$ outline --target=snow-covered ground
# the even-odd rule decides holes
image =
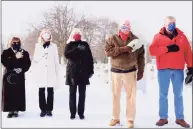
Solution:
[[[5,128],[47,128],[65,128],[76,127],[80,128],[84,127],[105,128],[109,128],[108,124],[111,119],[111,107],[112,103],[111,96],[112,98],[110,84],[106,82],[108,82],[107,66],[96,65],[95,69],[95,75],[91,79],[91,85],[87,86],[86,104],[85,115],[86,119],[81,121],[78,117],[74,120],[70,120],[69,105],[69,90],[68,86],[65,86],[65,74],[65,66],[61,66],[61,83],[60,87],[55,92],[55,98],[54,104],[53,117],[49,117],[41,118],[39,116],[40,111],[38,101],[38,89],[34,82],[33,77],[33,72],[30,72],[33,68],[26,74],[26,103],[27,108],[26,112],[20,114],[19,118],[14,118],[10,119],[6,118],[7,113],[2,113],[2,127]],[[137,93],[137,111],[135,123],[135,128],[156,128],[155,123],[159,119],[158,114],[158,85],[156,77],[156,69],[154,72],[150,71],[151,65],[147,65],[146,70],[145,76],[145,80],[139,82]],[[192,128],[192,89],[191,85],[184,85],[184,110],[185,118]],[[169,124],[162,128],[180,128],[180,126],[175,124],[174,103],[174,99],[171,84],[168,97],[169,101]],[[126,98],[125,93],[123,88],[121,106],[121,123],[124,125],[122,126],[127,128],[126,113],[126,107],[125,109],[126,102]],[[97,70],[100,72],[96,72]]]

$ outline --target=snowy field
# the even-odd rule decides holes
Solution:
[[[33,65],[30,71],[26,75],[26,103],[27,109],[25,113],[20,113],[20,116],[18,118],[6,119],[7,113],[2,113],[2,127],[5,128],[47,128],[68,128],[72,127],[76,128],[88,128],[92,127],[97,128],[109,128],[108,124],[111,119],[111,107],[112,103],[111,96],[112,98],[110,85],[108,82],[107,66],[97,65],[95,67],[95,75],[91,79],[91,84],[87,88],[86,103],[85,116],[85,120],[80,120],[78,115],[75,120],[70,120],[69,104],[69,90],[68,86],[65,86],[65,74],[65,66],[61,66],[61,73],[60,86],[55,92],[55,98],[54,104],[53,117],[39,118],[40,111],[38,101],[38,89],[34,82],[33,77]],[[154,128],[158,127],[155,124],[158,119],[158,85],[156,75],[157,74],[156,69],[154,72],[150,71],[151,65],[146,65],[145,79],[139,82],[137,93],[137,111],[135,123],[135,128]],[[186,121],[192,126],[192,85],[184,85],[184,111]],[[180,126],[175,124],[174,103],[174,99],[172,89],[172,85],[170,85],[168,100],[169,98],[169,124],[161,128],[180,128]],[[123,88],[122,94],[121,107],[121,123],[123,128],[127,128],[126,113],[126,98],[125,93]],[[116,127],[120,129],[120,126]]]

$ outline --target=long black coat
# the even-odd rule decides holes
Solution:
[[[83,41],[73,41],[66,45],[64,54],[68,61],[67,63],[66,76],[66,85],[88,85],[90,84],[89,79],[94,73],[94,69],[93,64],[94,66],[92,54],[89,46],[87,42]],[[83,45],[87,48],[84,50],[80,50],[77,48],[79,44]]]
[[[31,63],[28,52],[24,50],[23,53],[23,58],[19,59],[16,58],[15,54],[11,48],[4,50],[1,56],[1,62],[6,69],[3,77],[3,81],[2,98],[2,107],[4,112],[15,111],[24,111],[26,110],[25,91],[25,75],[24,73],[28,70],[31,65]],[[22,72],[18,74],[18,83],[16,84],[12,84],[8,83],[6,76],[6,73],[9,72],[13,72],[14,67],[15,68],[22,68]]]

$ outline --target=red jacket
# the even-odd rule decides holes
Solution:
[[[152,56],[156,56],[156,59],[157,69],[168,69],[166,68],[175,69],[184,69],[185,63],[187,64],[187,67],[192,67],[192,51],[189,42],[186,37],[181,30],[180,30],[176,28],[178,35],[174,38],[172,40],[165,36],[164,31],[165,28],[162,28],[159,33],[155,35],[153,41],[150,46],[149,49],[150,53]],[[171,52],[167,53],[168,51],[167,46],[174,43],[178,45],[180,49],[178,52]]]

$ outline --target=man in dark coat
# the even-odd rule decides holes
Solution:
[[[8,116],[6,117],[10,118],[13,117],[17,117],[19,111],[24,111],[26,110],[25,91],[25,72],[27,72],[31,65],[31,63],[28,52],[22,49],[21,48],[21,42],[19,38],[17,37],[13,37],[11,42],[10,44],[10,48],[4,50],[1,56],[1,62],[5,68],[5,72],[3,78],[3,86],[2,103],[2,107],[4,112],[9,112]]]
[[[70,85],[70,94],[69,98],[70,98],[69,102],[71,115],[71,119],[74,119],[76,114],[76,95],[77,87],[78,85],[79,93],[78,114],[80,117],[80,119],[84,119],[85,100],[86,90],[86,85],[88,85],[90,84],[89,79],[94,74],[93,67],[93,59],[91,51],[89,46],[87,42],[83,41],[81,41],[81,33],[78,29],[74,29],[74,30],[71,35],[72,36],[74,41],[70,41],[66,46],[64,55],[68,60],[66,74],[66,85]]]

